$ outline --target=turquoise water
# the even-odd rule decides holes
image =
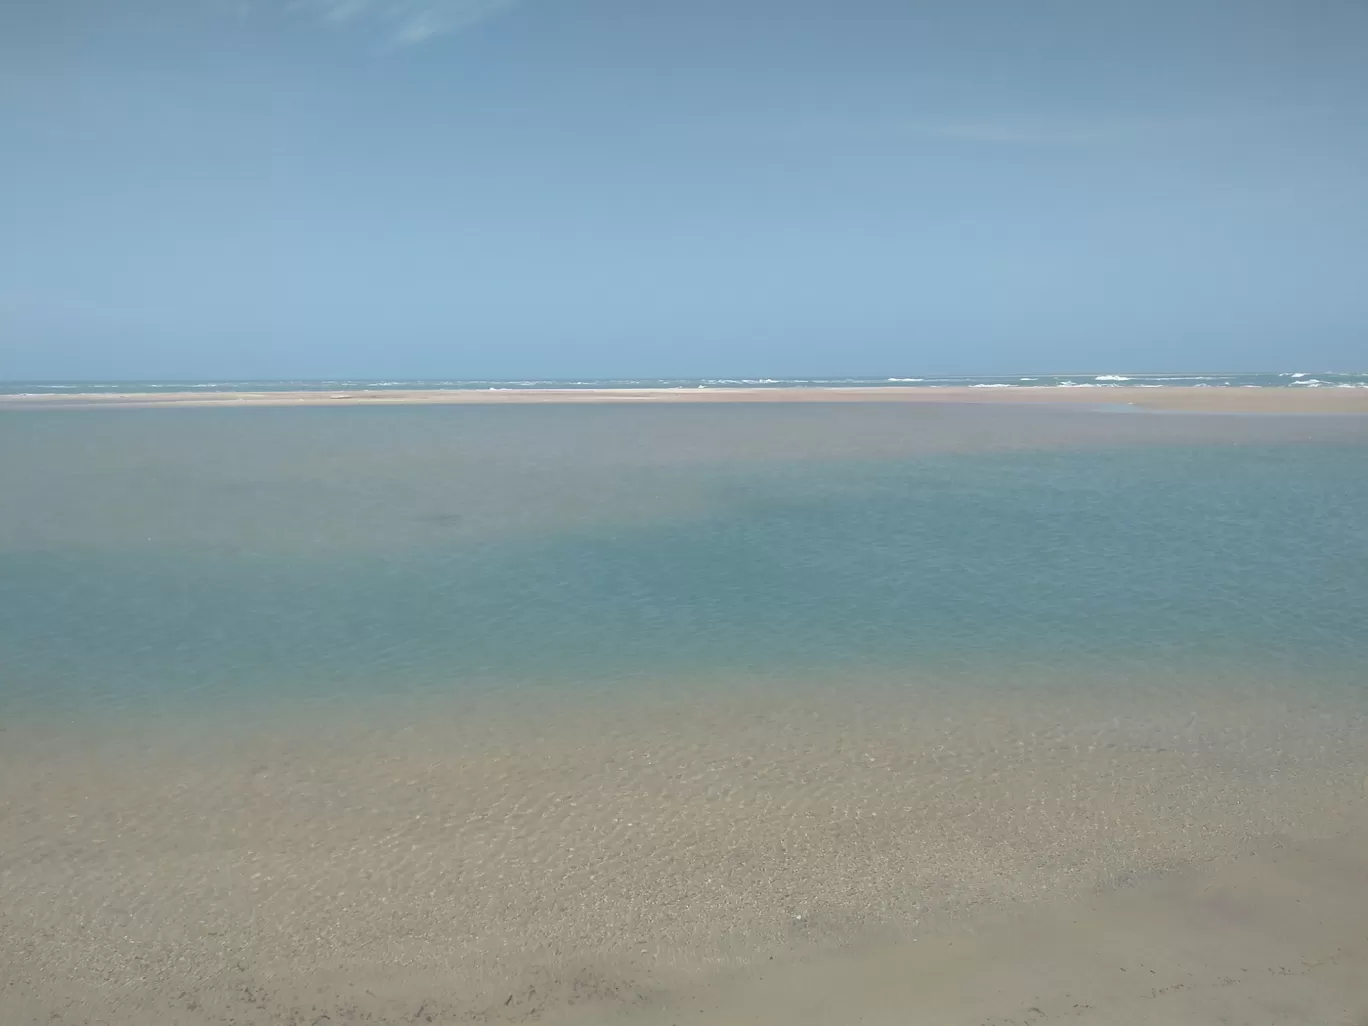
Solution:
[[[1353,678],[1368,669],[1368,430],[1357,418],[1195,418],[1002,410],[846,409],[778,410],[756,406],[722,410],[499,409],[153,411],[11,414],[0,420],[0,471],[7,482],[0,553],[0,698],[11,711],[258,705],[277,697],[542,688],[637,687],[721,674],[783,674],[961,665],[1214,665]]]

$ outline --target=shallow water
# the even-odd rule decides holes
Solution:
[[[906,933],[925,915],[1060,894],[1223,853],[1270,834],[1329,835],[1361,813],[1368,734],[1368,420],[1362,418],[1188,417],[1011,407],[737,406],[44,411],[0,416],[0,919],[0,964],[11,970],[10,1019],[54,1013],[132,1022],[280,1021],[306,994],[336,1022],[378,1012],[328,973],[418,995],[448,1021],[532,1013],[494,999],[510,981],[540,980],[551,1007],[577,995],[642,997],[704,971],[836,942]]]

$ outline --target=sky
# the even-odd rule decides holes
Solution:
[[[1368,0],[101,0],[0,0],[0,377],[6,380],[900,375],[1139,370],[1364,370],[1368,352]]]

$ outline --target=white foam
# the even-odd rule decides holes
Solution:
[[[1096,375],[1095,381],[1128,381],[1132,380],[1130,377],[1126,376],[1111,374]]]

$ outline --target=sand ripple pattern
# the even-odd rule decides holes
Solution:
[[[456,703],[375,716],[317,716],[266,724],[115,738],[9,737],[0,756],[0,959],[7,980],[0,1001],[3,1022],[283,1023],[539,1017],[583,998],[631,1002],[705,967],[740,963],[796,948],[912,929],[924,914],[1106,885],[1182,861],[1216,856],[1270,832],[1325,832],[1363,807],[1365,723],[1353,704],[1234,700],[1193,684],[1182,704],[1033,693],[1029,701],[888,685],[797,694],[784,705],[741,688],[697,702],[659,696],[602,708],[471,709]]]

